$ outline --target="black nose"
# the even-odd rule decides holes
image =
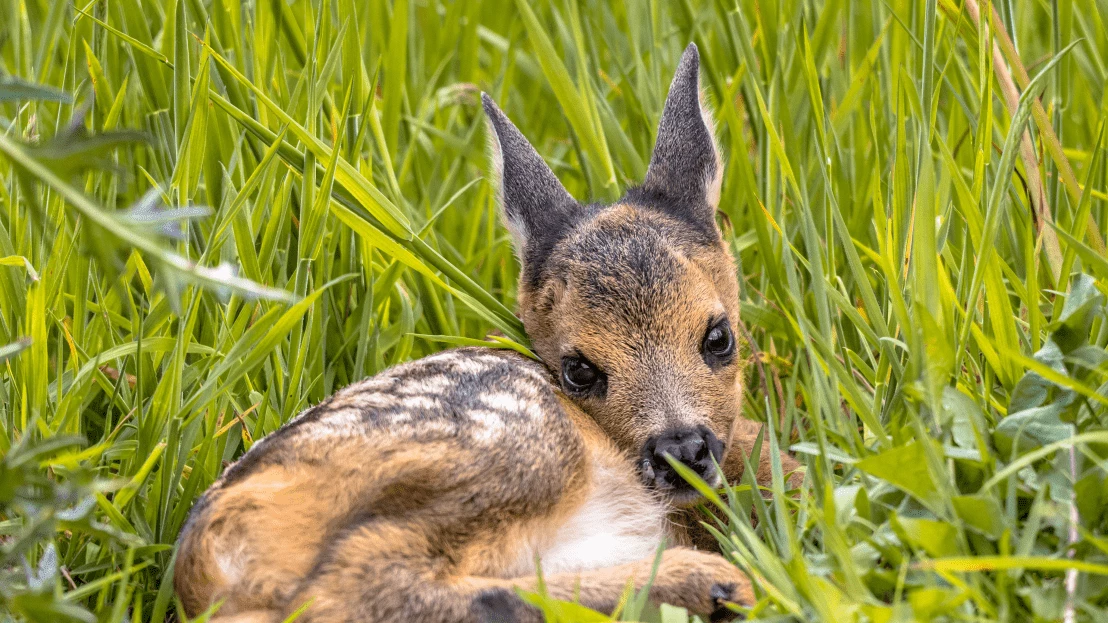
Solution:
[[[648,439],[643,449],[641,464],[642,476],[647,484],[660,489],[685,489],[690,487],[665,459],[666,454],[692,469],[695,473],[707,482],[711,483],[715,481],[715,469],[714,462],[718,463],[722,458],[723,444],[709,428],[701,426],[672,429],[660,435]]]

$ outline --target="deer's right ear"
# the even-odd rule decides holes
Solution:
[[[537,268],[533,264],[543,258],[535,256],[539,250],[549,250],[572,223],[580,208],[533,147],[486,93],[482,93],[483,107],[489,121],[489,148],[497,190],[506,225],[512,234],[517,252],[527,272]]]

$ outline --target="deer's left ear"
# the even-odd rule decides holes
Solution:
[[[681,216],[715,228],[714,214],[719,203],[723,169],[723,163],[715,140],[711,115],[701,104],[699,84],[699,54],[695,44],[690,44],[684,52],[670,87],[657,133],[657,138],[644,183],[637,191],[653,204],[663,206],[670,211],[681,211]]]

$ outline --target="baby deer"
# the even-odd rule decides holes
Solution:
[[[630,585],[646,585],[659,547],[666,544],[649,597],[705,615],[719,614],[724,601],[752,602],[751,581],[718,553],[696,550],[683,512],[700,498],[666,461],[667,455],[685,464],[713,486],[721,483],[717,462],[730,479],[740,476],[759,426],[740,416],[744,374],[734,332],[739,306],[734,262],[715,222],[723,165],[700,99],[697,48],[687,47],[669,91],[645,182],[611,205],[580,204],[571,197],[535,150],[487,95],[483,95],[504,216],[522,264],[518,308],[540,363],[510,352],[478,348],[454,349],[392,368],[342,390],[254,445],[197,503],[179,539],[174,585],[190,616],[222,600],[218,621],[277,622],[310,601],[299,622],[391,622],[536,621],[542,618],[515,591],[537,589],[536,560],[549,595],[610,612]],[[758,457],[760,481],[768,480],[769,456]],[[781,457],[788,471],[797,463]]]

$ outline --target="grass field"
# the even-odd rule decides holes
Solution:
[[[802,490],[787,493],[780,477],[763,498],[741,481],[715,505],[722,548],[757,581],[760,600],[748,616],[765,621],[1108,621],[1108,260],[1103,239],[1108,227],[1108,0],[742,0],[621,1],[259,0],[0,0],[0,565],[0,620],[161,621],[177,613],[167,577],[174,540],[191,504],[243,449],[336,389],[394,364],[497,331],[503,346],[527,344],[513,310],[517,267],[488,185],[480,90],[493,95],[577,198],[611,200],[643,176],[670,76],[686,43],[697,42],[726,160],[721,220],[737,257],[752,364],[747,416],[768,422],[764,443],[791,448],[808,466]],[[672,622],[685,616],[668,610],[642,616]]]

